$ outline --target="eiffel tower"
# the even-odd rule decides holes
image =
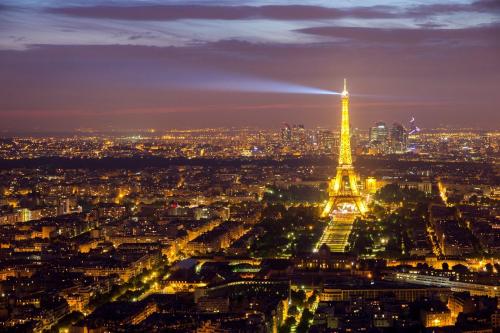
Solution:
[[[350,143],[349,104],[349,95],[346,84],[346,79],[344,79],[344,88],[341,95],[342,113],[340,140],[340,147],[338,164],[335,178],[330,180],[329,185],[329,199],[322,213],[323,217],[332,216],[334,220],[341,220],[346,219],[354,221],[354,217],[363,215],[367,210],[365,203],[360,194],[357,183],[357,179],[352,162],[352,157]]]

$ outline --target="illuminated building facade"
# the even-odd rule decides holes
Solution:
[[[339,158],[336,175],[334,179],[330,180],[329,187],[329,200],[323,211],[323,216],[334,215],[338,218],[348,217],[350,220],[353,216],[362,215],[367,211],[366,206],[361,196],[357,183],[357,179],[352,162],[352,157],[350,140],[349,107],[349,94],[346,86],[346,82],[344,79],[344,89],[342,93],[342,113]]]
[[[344,89],[341,96],[342,104],[342,113],[340,141],[339,159],[335,178],[330,180],[329,185],[329,199],[323,210],[322,217],[331,217],[331,221],[325,229],[321,238],[317,244],[315,250],[316,252],[323,245],[327,245],[331,252],[344,252],[347,250],[349,238],[355,218],[364,214],[367,210],[365,203],[360,193],[357,182],[357,178],[352,163],[349,116],[349,95],[344,79]]]
[[[407,134],[406,130],[401,124],[397,123],[393,123],[390,134],[390,151],[393,153],[402,153],[406,152],[407,146]]]
[[[387,126],[386,123],[382,122],[377,122],[374,127],[371,127],[370,130],[369,135],[370,143],[375,144],[382,145],[386,145],[389,137],[389,131]]]

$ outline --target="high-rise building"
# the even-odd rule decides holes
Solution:
[[[415,119],[413,116],[409,123],[409,133],[407,134],[411,135],[415,134],[419,132],[420,132],[420,128],[416,126]]]
[[[405,128],[399,123],[395,122],[392,126],[390,136],[390,151],[393,153],[402,153],[406,152],[407,148],[407,133]]]
[[[415,119],[416,118],[412,117],[409,123],[408,137],[407,142],[407,149],[410,151],[415,151],[417,150],[417,146],[415,140],[416,137],[421,130],[416,124]]]
[[[375,144],[386,144],[388,140],[389,134],[388,128],[386,124],[383,122],[377,122],[374,127],[371,127],[369,137],[370,135],[370,143]]]
[[[369,144],[370,148],[374,150],[377,153],[384,153],[388,152],[389,148],[389,130],[387,126],[384,122],[377,122],[374,126],[370,128],[369,135]]]
[[[290,125],[286,123],[282,129],[280,134],[282,143],[287,146],[291,145],[296,147],[300,147],[305,145],[306,143],[309,144],[313,143],[314,139],[308,132],[302,124],[294,125]]]
[[[304,146],[303,145],[308,141],[306,131],[304,125],[300,124],[298,125],[294,125],[292,129],[292,142],[296,145]]]
[[[285,123],[283,128],[281,130],[281,138],[284,144],[285,143],[289,143],[291,140],[292,136],[292,132],[291,128],[289,124]]]

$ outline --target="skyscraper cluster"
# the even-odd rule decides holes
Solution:
[[[378,153],[392,153],[396,154],[405,153],[408,148],[408,141],[409,131],[401,124],[395,121],[390,128],[385,122],[378,122],[372,127],[370,127],[369,134],[369,148]]]

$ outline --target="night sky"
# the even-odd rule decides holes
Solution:
[[[278,81],[286,88],[286,83],[328,90],[341,90],[343,77],[347,77],[351,98],[351,118],[353,127],[365,128],[378,120],[407,123],[413,115],[420,127],[457,126],[497,129],[500,122],[500,0],[459,1],[427,0],[369,0],[365,1],[331,0],[297,1],[289,0],[151,1],[39,0],[0,0],[0,131],[69,131],[86,128],[109,130],[192,128],[215,126],[257,126],[266,128],[279,127],[283,122],[335,128],[340,118],[339,97],[334,95],[270,92],[267,82]]]

